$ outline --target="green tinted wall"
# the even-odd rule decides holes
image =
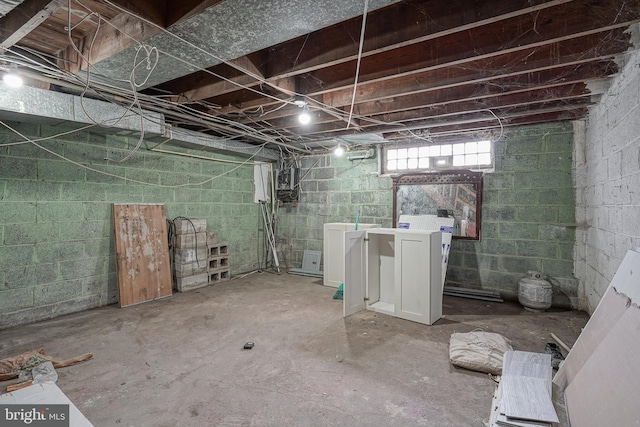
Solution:
[[[185,216],[208,219],[208,230],[218,230],[220,242],[229,242],[231,273],[246,272],[257,267],[259,209],[253,202],[253,167],[150,152],[143,148],[125,163],[107,163],[103,158],[122,159],[136,145],[138,138],[78,132],[39,143],[57,153],[82,164],[133,180],[150,183],[146,185],[93,172],[69,163],[30,144],[0,147],[0,288],[0,327],[22,324],[88,308],[114,303],[117,299],[111,208],[111,203],[165,203],[167,217]],[[11,123],[16,129],[32,138],[41,138],[70,130],[57,126],[41,126]],[[0,145],[20,141],[20,137],[3,127],[0,131]],[[186,183],[199,183],[208,180],[205,184],[182,187],[169,187]],[[234,157],[212,154],[212,156],[229,160]]]
[[[575,199],[572,172],[573,129],[571,123],[563,123],[509,129],[495,145],[495,171],[485,173],[482,212],[482,233],[480,241],[453,241],[447,280],[450,285],[498,290],[507,298],[516,298],[518,281],[530,270],[537,270],[549,275],[554,286],[554,304],[561,306],[576,306],[577,281],[573,275],[573,251],[575,239]],[[280,209],[278,234],[280,250],[290,266],[300,267],[304,249],[322,250],[322,225],[326,222],[354,222],[358,209],[362,211],[361,222],[378,223],[387,228],[392,225],[392,183],[390,177],[377,176],[378,159],[349,162],[345,157],[326,156],[320,159],[311,157],[303,160],[302,175],[307,174],[301,185],[303,190],[300,202],[296,207],[286,205]]]

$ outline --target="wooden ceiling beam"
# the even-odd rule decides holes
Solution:
[[[114,4],[125,10],[120,10],[118,14],[122,13],[126,13],[144,18],[163,28],[167,26],[165,17],[167,12],[168,6],[172,3],[165,0],[109,0]]]
[[[468,88],[453,88],[431,93],[429,97],[425,97],[422,101],[416,100],[416,96],[411,97],[409,102],[413,105],[412,109],[431,109],[435,111],[448,105],[464,102],[468,102],[476,105],[475,109],[478,109],[477,105],[493,105],[486,108],[501,108],[500,103],[490,104],[492,99],[496,97],[501,97],[509,94],[513,97],[533,90],[540,91],[549,91],[548,99],[553,100],[553,93],[567,86],[576,85],[575,91],[584,90],[583,95],[589,95],[583,82],[588,81],[596,81],[602,78],[595,74],[590,76],[586,70],[584,74],[572,81],[562,81],[562,77],[555,82],[553,76],[545,83],[540,82],[533,87],[526,88],[527,82],[524,78],[504,86],[479,86]],[[384,120],[385,114],[401,113],[404,108],[389,108],[385,110],[381,108],[369,115],[371,119],[361,118],[364,128],[373,126],[374,130],[380,127],[391,127],[401,125],[395,120],[391,120],[385,124],[378,123]],[[331,132],[342,131],[342,125],[329,123],[325,125],[318,124],[313,126],[310,132],[306,132],[304,128],[295,127],[294,131],[299,131],[303,134],[318,133],[324,134]],[[542,76],[531,76],[533,81]],[[603,69],[607,70],[607,65],[603,65]],[[420,117],[411,117],[412,121]],[[557,96],[562,97],[561,91]],[[513,100],[505,102],[513,102]]]
[[[435,127],[430,129],[430,137],[440,137],[455,134],[474,132],[497,130],[503,127],[521,126],[561,121],[575,120],[585,116],[587,108],[577,108],[575,109],[552,109],[549,111],[540,111],[527,115],[515,114],[502,118],[500,124],[495,120],[486,120],[484,125],[477,122],[473,122],[462,124],[452,124]]]
[[[75,74],[88,68],[89,63],[94,64],[104,60],[161,32],[159,28],[148,24],[127,13],[121,13],[106,23],[101,23],[99,29],[86,35],[77,43],[76,48],[81,51],[81,56],[74,47],[69,46],[58,53],[60,68]]]
[[[498,118],[497,120],[493,115],[480,112],[474,112],[461,114],[456,118],[447,118],[445,121],[438,117],[423,120],[409,123],[405,126],[408,129],[414,129],[418,128],[424,130],[436,128],[463,126],[485,122],[498,124],[529,116],[561,112],[580,110],[586,108],[585,104],[568,104],[560,102],[554,103],[546,103],[538,105],[529,105],[514,107],[508,107],[499,109],[494,112]],[[383,129],[379,126],[373,126],[368,129],[374,131]]]
[[[465,125],[456,125],[429,129],[428,139],[438,143],[468,141],[471,139],[490,138],[494,139],[498,137],[497,133],[502,127],[505,128],[516,126],[521,126],[578,119],[582,117],[586,114],[586,108],[577,108],[579,109],[566,111],[544,112],[518,118],[506,118],[500,123],[494,122],[472,123]],[[414,139],[416,138],[400,131],[383,133],[385,139],[389,141]]]
[[[451,50],[440,59],[432,52],[428,55],[417,52],[397,54],[399,58],[406,62],[406,66],[376,65],[378,71],[372,76],[361,76],[359,87],[374,83],[385,84],[390,80],[405,77],[409,78],[419,73],[441,69],[453,69],[467,67],[477,61],[489,60],[505,55],[534,51],[541,48],[553,50],[561,45],[577,39],[604,42],[603,47],[610,43],[620,49],[620,53],[624,51],[623,47],[629,46],[629,35],[623,31],[629,26],[630,22],[608,25],[598,29],[591,21],[584,23],[580,21],[578,25],[584,30],[574,34],[567,34],[565,26],[556,26],[555,31],[551,36],[560,36],[544,41],[540,41],[539,36],[521,37],[522,45],[503,49],[501,44],[493,46],[474,49],[474,42],[467,40],[467,44],[454,44],[448,48]],[[244,91],[234,93],[210,100],[226,107],[219,112],[237,111],[246,108],[254,108],[259,105],[268,106],[270,102],[257,94]],[[343,91],[342,95],[347,97],[346,93],[353,90],[353,83],[351,79],[343,79],[334,83],[334,76],[324,77],[333,84],[316,85],[317,90],[313,91],[308,88],[306,93],[310,96],[315,96],[337,90]],[[640,22],[640,8],[634,16]],[[591,47],[594,52],[598,52],[599,44]],[[344,104],[344,96],[335,104]],[[460,49],[460,45],[467,46],[469,50]],[[308,76],[305,81],[313,80],[313,76]],[[550,30],[546,28],[543,33],[548,35]],[[517,38],[513,33],[510,38]],[[616,17],[610,17],[614,22]],[[415,60],[424,57],[428,59]],[[615,53],[609,50],[613,56]]]
[[[638,9],[618,14],[618,10],[608,6],[604,8],[589,6],[589,0],[576,0],[572,3],[542,11],[534,16],[525,15],[501,22],[500,26],[486,26],[460,33],[455,33],[437,40],[415,44],[393,51],[389,51],[363,58],[359,85],[377,82],[382,83],[391,79],[440,68],[463,67],[471,62],[562,43],[580,38],[601,34],[603,39],[611,32],[617,29],[625,29],[634,22],[640,21],[640,0],[632,0],[638,5]],[[301,92],[312,96],[339,89],[352,92],[355,63],[353,62],[321,69],[303,76],[301,88]],[[244,94],[239,93],[223,95],[219,101],[211,100],[220,105],[228,105],[252,108],[265,101],[260,99],[258,94]],[[628,43],[629,35],[621,35]],[[615,0],[616,5],[623,0]]]
[[[187,77],[177,79],[158,86],[162,89],[176,94],[173,100],[177,102],[191,102],[209,98],[221,93],[228,93],[237,91],[241,85],[252,87],[258,85],[261,79],[265,79],[266,71],[265,57],[267,53],[263,50],[229,61],[229,64],[223,63],[210,68],[205,71],[199,71]],[[290,78],[282,78],[272,81],[275,86],[284,82],[294,81]],[[291,86],[287,82],[286,87]]]
[[[31,48],[37,51],[41,51],[53,55],[57,53],[60,47],[68,43],[68,37],[67,33],[62,33],[48,26],[41,25],[32,31],[29,37],[22,39],[19,45]]]
[[[67,1],[65,0],[25,0],[0,19],[0,53],[16,44],[47,19]]]
[[[519,16],[533,13],[567,3],[571,0],[535,1],[522,0],[478,2],[470,3],[464,0],[442,0],[432,1],[415,0],[408,1],[372,12],[368,16],[362,56],[364,58],[411,45],[427,42],[451,34],[468,31],[479,27],[496,23]],[[278,76],[303,73],[355,60],[358,53],[357,37],[360,32],[362,19],[358,17],[330,28],[314,32],[306,36],[276,46],[271,49],[270,76]]]
[[[411,76],[407,76],[381,83],[364,84],[359,86],[357,102],[388,102],[399,96],[405,96],[453,87],[463,84],[479,84],[489,82],[497,77],[501,78],[516,77],[523,74],[555,69],[559,70],[568,67],[575,67],[592,62],[599,62],[613,57],[615,53],[620,52],[623,47],[622,43],[617,43],[613,41],[598,49],[592,48],[590,43],[578,43],[578,46],[584,46],[585,50],[563,49],[563,44],[537,49],[526,50],[517,54],[508,54],[488,59],[472,62],[464,67],[440,68]],[[350,104],[351,90],[342,89],[337,91],[325,93],[322,99],[324,104],[340,108]],[[263,120],[271,120],[291,114],[291,110],[285,108],[263,116]],[[589,40],[578,39],[585,42]]]
[[[560,92],[565,88],[572,85],[579,85],[584,90],[583,82],[600,79],[609,76],[617,71],[617,64],[611,60],[585,64],[576,67],[571,66],[555,69],[544,69],[537,72],[528,72],[513,76],[493,80],[489,83],[485,82],[472,82],[422,93],[387,99],[387,102],[376,101],[358,104],[355,109],[356,117],[363,117],[361,121],[364,127],[368,121],[366,117],[371,117],[375,120],[381,120],[384,114],[402,113],[411,114],[415,110],[420,110],[424,114],[446,105],[463,101],[479,103],[508,94],[513,95],[531,93],[535,90],[540,94],[547,90],[551,100],[554,92],[558,92],[560,97],[567,96],[566,92]],[[264,120],[269,120],[270,126],[277,128],[292,127],[298,127],[293,117],[274,119],[264,118],[250,120],[253,122]],[[321,122],[328,121],[328,117],[312,110],[315,127]],[[500,104],[488,104],[490,108],[497,108]]]
[[[485,109],[477,108],[467,111],[460,111],[442,115],[437,114],[427,117],[417,117],[402,121],[397,121],[384,124],[370,122],[362,125],[362,131],[375,133],[388,131],[392,129],[426,129],[447,124],[457,124],[470,122],[495,120],[494,116]],[[529,103],[518,103],[500,106],[491,110],[495,114],[502,120],[505,117],[514,117],[520,115],[526,115],[543,111],[560,110],[564,111],[569,109],[586,108],[591,102],[585,97],[572,98],[537,101],[533,101]],[[338,123],[331,123],[319,123],[306,127],[297,126],[288,128],[301,135],[329,137],[345,133],[345,128]]]
[[[535,16],[525,15],[503,22],[498,26],[486,26],[469,31],[445,36],[432,43],[415,44],[395,51],[387,52],[362,59],[359,78],[359,85],[369,82],[384,82],[388,79],[411,75],[425,70],[456,66],[463,66],[471,62],[563,42],[598,34],[605,36],[607,32],[618,29],[626,29],[631,25],[640,21],[640,0],[634,0],[634,6],[628,5],[632,10],[619,14],[617,9],[589,6],[590,0],[577,0],[569,4],[542,11]],[[302,88],[306,94],[316,94],[341,88],[353,88],[354,64],[347,63],[339,66],[321,69],[309,74],[306,80],[308,87]],[[628,33],[624,39],[629,40]]]
[[[462,116],[456,120],[448,120],[439,122],[432,119],[391,128],[387,126],[373,126],[366,129],[366,133],[383,133],[387,139],[415,139],[415,137],[406,134],[406,131],[427,130],[429,138],[447,134],[456,134],[481,131],[493,129],[499,129],[502,123],[503,127],[564,120],[573,120],[583,117],[587,111],[586,107],[581,105],[560,105],[558,106],[549,106],[537,110],[515,109],[508,111],[494,111],[501,121],[496,120],[491,114]],[[318,129],[313,129],[303,135],[307,137],[311,136],[318,139],[333,138],[347,134],[343,129],[335,132],[323,132]]]
[[[391,99],[385,103],[377,101],[363,103],[356,105],[355,112],[359,115],[365,116],[390,112],[394,112],[443,104],[464,99],[481,99],[506,93],[525,92],[534,88],[542,89],[604,78],[617,72],[617,64],[612,61],[603,61],[593,64],[584,64],[574,69],[570,67],[526,73],[513,77],[503,78],[477,84],[473,83],[407,96],[401,96]]]
[[[434,39],[443,35],[463,31],[523,14],[532,13],[567,2],[572,0],[521,0],[506,2],[500,1],[478,4],[471,6],[463,0],[453,0],[460,3],[456,8],[450,1],[428,2],[414,0],[372,12],[368,18],[367,33],[363,56],[368,56],[409,45]],[[281,44],[269,49],[269,74],[267,80],[284,78],[307,73],[317,69],[352,61],[357,58],[358,46],[353,37],[360,32],[361,18],[356,18],[348,21]],[[195,100],[208,98],[237,90],[243,85],[257,86],[259,82],[238,76],[232,79],[237,85],[230,82],[221,83],[216,81],[199,86],[192,94],[187,94],[185,98]],[[327,46],[333,47],[327,50]]]
[[[370,117],[378,120],[393,123],[401,122],[405,124],[412,121],[420,120],[432,117],[445,118],[462,114],[484,112],[491,115],[488,110],[503,109],[554,103],[570,105],[578,105],[583,106],[592,104],[591,95],[582,93],[563,95],[561,87],[558,91],[553,91],[546,95],[544,90],[539,90],[496,97],[489,99],[481,100],[463,101],[429,109],[412,110],[407,112],[400,112]],[[577,92],[583,92],[584,84],[568,85],[569,91],[576,92],[573,88],[578,86]],[[364,124],[364,128],[369,126]]]
[[[76,47],[69,45],[58,53],[60,67],[74,74],[87,69],[89,63],[96,64],[128,48],[138,45],[153,36],[160,33],[165,25],[165,1],[139,0],[134,1],[122,0],[112,0],[117,6],[114,16],[106,22],[107,18],[101,15],[102,20],[90,31],[85,33],[80,41],[76,43]],[[79,11],[83,13],[89,13],[81,4],[75,4]]]
[[[599,33],[563,43],[555,43],[549,45],[472,61],[460,66],[431,68],[421,72],[380,82],[376,81],[359,84],[356,101],[360,103],[385,99],[404,94],[418,93],[471,82],[479,83],[493,80],[497,77],[502,78],[511,77],[528,72],[533,72],[577,66],[591,62],[595,62],[613,57],[626,49],[629,43],[623,29],[613,30],[626,40],[608,38],[608,43],[603,46],[599,46],[603,36]],[[323,102],[328,105],[339,107],[350,104],[353,90],[351,86],[337,90],[325,92],[323,96]],[[314,96],[320,95],[314,92]]]
[[[418,109],[404,110],[370,116],[371,121],[365,120],[360,120],[360,127],[366,130],[367,127],[375,126],[377,122],[385,122],[391,125],[397,123],[424,119],[432,117],[444,117],[453,116],[492,109],[501,109],[553,102],[558,102],[586,104],[591,102],[591,95],[586,89],[585,83],[571,83],[566,85],[550,88],[533,89],[528,91],[503,94],[499,94],[492,97],[457,101],[436,105],[429,105]],[[300,126],[295,121],[295,117],[287,117],[276,120],[268,120],[273,129],[293,128]],[[319,125],[334,122],[334,118],[316,110],[312,115],[312,121],[315,125]],[[331,129],[340,129],[341,124],[336,124],[336,128],[331,125]]]

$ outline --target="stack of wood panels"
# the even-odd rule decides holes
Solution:
[[[175,231],[174,240],[174,265],[175,285],[177,292],[183,292],[203,287],[208,285],[207,256],[208,258],[206,223],[206,219],[184,218],[178,218],[174,220]]]
[[[502,377],[494,399],[491,427],[536,427],[551,426],[551,423],[558,423],[559,420],[552,401],[552,370],[550,354],[515,351],[508,351],[504,356]]]

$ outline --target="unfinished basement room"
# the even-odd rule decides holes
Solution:
[[[0,426],[134,427],[393,426],[480,427],[623,427],[639,425],[640,271],[640,0],[181,0],[0,0]]]

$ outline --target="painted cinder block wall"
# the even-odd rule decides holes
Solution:
[[[348,154],[341,157],[330,155],[303,158],[300,163],[302,180],[300,185],[301,191],[299,203],[295,206],[286,204],[278,209],[277,241],[279,254],[287,267],[301,267],[304,250],[323,250],[323,223],[340,222],[354,223],[359,209],[361,211],[360,223],[380,224],[384,227],[392,227],[392,182],[390,177],[378,176],[378,158],[364,160],[348,161]]]
[[[573,274],[573,258],[575,239],[575,193],[572,175],[573,137],[573,128],[570,122],[509,129],[495,145],[495,172],[484,174],[481,241],[454,240],[447,280],[453,285],[498,290],[506,298],[517,299],[518,282],[530,270],[542,272],[553,285],[553,302],[554,306],[578,308],[577,293],[578,281]]]
[[[518,281],[530,270],[537,270],[549,275],[554,286],[554,305],[577,307],[577,281],[573,274],[573,254],[575,238],[575,198],[572,174],[573,130],[571,122],[508,129],[495,146],[495,172],[485,173],[482,213],[482,239],[476,242],[456,240],[452,247],[447,280],[450,285],[497,290],[507,298],[516,299]],[[303,190],[299,204],[295,207],[286,205],[280,209],[278,231],[279,248],[288,266],[300,267],[304,250],[322,250],[322,225],[326,222],[354,222],[358,209],[362,211],[361,222],[378,223],[390,228],[392,221],[392,182],[389,176],[378,176],[378,158],[351,162],[343,158],[328,155],[321,158],[307,158],[302,161],[302,175],[307,174],[301,185]]]
[[[640,51],[636,51],[624,59],[626,63],[598,104],[591,108],[586,125],[577,126],[576,140],[577,221],[580,225],[577,231],[576,274],[581,282],[579,294],[582,304],[581,308],[592,313],[608,286],[627,251],[640,248]]]
[[[106,163],[103,158],[122,159],[137,143],[137,136],[129,137],[82,132],[75,133],[39,143],[53,151],[73,160],[113,174],[156,185],[145,185],[100,174],[75,166],[30,144],[1,146],[22,140],[3,126],[0,131],[0,259],[0,328],[27,323],[89,308],[115,303],[117,299],[111,203],[164,203],[168,218],[180,216],[207,218],[209,230],[218,230],[220,242],[229,242],[231,274],[249,271],[257,267],[257,225],[259,210],[253,202],[253,167],[150,152],[142,149],[125,163]],[[30,138],[41,138],[71,130],[61,126],[39,126],[31,124],[7,123]],[[233,157],[211,154],[218,158],[241,160]],[[160,187],[184,184],[192,184],[184,187]],[[193,184],[208,181],[200,186]]]

